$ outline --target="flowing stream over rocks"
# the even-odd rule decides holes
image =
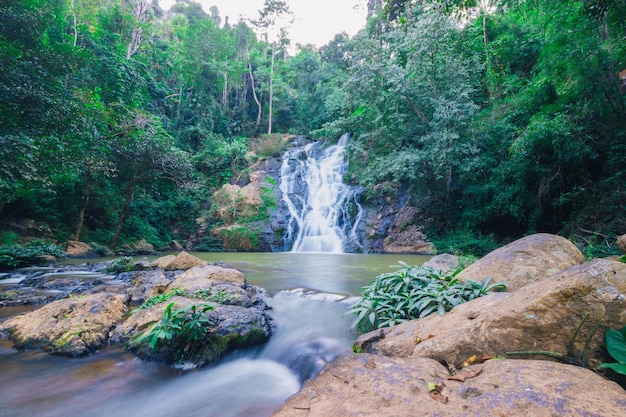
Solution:
[[[17,352],[7,339],[0,339],[0,416],[7,417],[85,417],[101,417],[113,415],[199,417],[267,417],[291,395],[297,392],[305,380],[314,376],[334,357],[349,350],[355,337],[349,328],[352,318],[344,316],[360,287],[402,260],[412,264],[422,264],[428,257],[412,255],[369,255],[270,253],[245,254],[239,253],[195,254],[208,262],[225,262],[243,271],[249,283],[266,288],[276,328],[269,342],[257,348],[233,353],[215,366],[182,373],[166,366],[140,360],[120,347],[111,346],[85,358],[70,358],[50,355],[40,351]],[[56,272],[39,270],[4,275],[0,286],[16,285],[16,281]],[[75,276],[64,270],[70,285],[73,279],[86,280],[92,279],[114,284],[112,276],[81,270]]]
[[[323,141],[312,143],[287,151],[283,157],[280,187],[284,204],[288,209],[290,215],[284,240],[286,250],[297,252],[339,253],[348,252],[361,252],[363,248],[356,233],[359,224],[363,216],[363,210],[358,200],[359,188],[344,184],[343,177],[347,170],[347,163],[344,157],[345,151],[350,135],[344,133],[337,144],[331,145]]]

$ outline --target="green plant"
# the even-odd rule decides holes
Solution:
[[[236,299],[236,297],[230,294],[223,290],[204,289],[200,289],[193,292],[192,297],[202,299],[208,301],[214,302],[220,304],[225,304]]]
[[[52,243],[37,239],[25,245],[21,245],[17,244],[8,246],[0,246],[0,269],[10,269],[40,263],[45,260],[49,256],[60,257],[64,256],[64,251],[58,246]]]
[[[610,369],[619,374],[626,375],[626,325],[620,330],[612,329],[608,329],[606,333],[606,341],[607,349],[612,358],[616,360],[616,363],[603,363],[598,366],[602,368]]]
[[[138,311],[149,308],[167,301],[175,296],[188,296],[188,292],[179,288],[174,288],[171,290],[151,297],[145,300],[144,303],[132,311],[133,314]]]
[[[381,274],[371,283],[363,288],[362,299],[353,306],[347,314],[352,314],[357,316],[351,326],[362,331],[369,331],[377,328],[392,326],[405,321],[423,317],[435,313],[442,315],[456,306],[463,303],[487,294],[492,291],[499,291],[504,289],[504,284],[500,283],[490,284],[490,279],[486,279],[480,283],[472,281],[461,282],[455,277],[461,270],[439,273],[429,268],[414,266],[401,262],[403,268],[392,273]]]
[[[110,262],[105,269],[107,273],[119,274],[119,273],[132,271],[135,265],[135,263],[132,257],[125,256],[116,259]]]
[[[578,366],[587,367],[589,362],[588,358],[588,354],[591,342],[600,327],[602,320],[597,321],[594,327],[585,340],[584,348],[578,353],[575,347],[575,342],[583,326],[589,317],[589,313],[586,313],[581,320],[574,332],[568,343],[566,353],[541,350],[533,351],[530,350],[506,352],[507,355],[534,355],[547,356],[558,360],[561,362]]]
[[[189,360],[201,361],[204,349],[209,347],[207,337],[214,324],[206,312],[213,310],[212,306],[207,304],[197,305],[193,304],[179,309],[173,309],[175,303],[170,303],[165,309],[160,322],[156,323],[151,329],[138,335],[130,343],[131,347],[137,348],[147,344],[153,354],[162,351],[166,361],[172,363],[181,363]]]

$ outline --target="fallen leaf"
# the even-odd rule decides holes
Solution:
[[[461,367],[464,368],[474,364],[479,364],[491,359],[492,359],[492,357],[487,355],[483,355],[479,358],[478,356],[474,355],[464,361]]]
[[[462,371],[456,373],[448,378],[450,380],[460,381],[463,382],[467,379],[473,378],[481,374],[483,369],[482,368],[471,371],[467,370],[460,370]]]
[[[433,399],[443,404],[445,404],[448,402],[448,398],[441,393],[442,390],[445,385],[443,384],[438,384],[434,382],[429,382],[427,385],[430,394]]]

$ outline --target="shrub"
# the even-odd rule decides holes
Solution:
[[[60,257],[64,256],[64,251],[58,246],[52,243],[37,239],[25,245],[16,244],[8,246],[0,246],[0,269],[11,269],[40,263],[45,260],[49,256]]]
[[[357,316],[351,326],[365,332],[378,328],[392,326],[410,320],[423,317],[435,313],[442,315],[456,306],[494,291],[504,290],[504,284],[500,283],[490,284],[488,278],[479,283],[470,280],[465,282],[458,281],[456,276],[461,270],[444,273],[437,272],[429,268],[414,266],[401,262],[402,269],[391,273],[381,274],[371,283],[362,289],[362,299],[351,308],[347,314],[352,314]]]
[[[130,342],[131,347],[140,348],[144,345],[148,345],[152,353],[157,353],[161,351],[167,363],[182,363],[186,361],[203,362],[205,349],[211,349],[207,339],[210,329],[215,325],[206,313],[214,308],[206,304],[198,305],[194,304],[180,309],[173,309],[174,303],[170,303],[165,309],[160,322],[156,323],[150,330],[140,334]]]
[[[135,263],[132,257],[125,256],[116,259],[112,261],[107,265],[106,270],[107,273],[119,274],[119,273],[132,271],[135,267]]]

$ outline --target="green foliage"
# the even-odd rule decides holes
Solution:
[[[130,342],[130,347],[139,348],[143,345],[147,345],[154,354],[164,350],[166,361],[172,363],[181,363],[189,360],[193,361],[202,360],[203,351],[210,347],[208,337],[214,324],[206,313],[214,308],[209,305],[192,305],[178,309],[173,309],[175,303],[170,303],[165,309],[160,322],[151,327],[148,331],[141,333]]]
[[[197,290],[190,294],[189,291],[178,288],[174,288],[169,291],[159,294],[149,298],[132,312],[133,314],[138,311],[150,308],[162,303],[168,301],[173,297],[178,296],[201,299],[207,301],[223,304],[233,300],[233,296],[229,294],[224,290],[206,289]]]
[[[0,246],[0,269],[6,270],[11,269],[38,264],[45,262],[47,257],[51,256],[56,257],[64,257],[64,252],[62,248],[52,243],[40,239],[36,239],[25,245],[16,244],[7,246],[6,245]]]
[[[110,262],[107,266],[105,270],[107,273],[120,274],[118,273],[128,272],[133,270],[135,266],[135,262],[132,257],[123,256],[125,257],[120,257]]]
[[[612,358],[618,362],[615,363],[603,363],[598,366],[602,368],[610,369],[622,375],[626,375],[626,325],[621,330],[613,329],[608,329],[606,333],[606,341],[607,349]]]
[[[377,328],[393,326],[406,321],[423,317],[435,313],[442,315],[456,306],[484,295],[492,291],[500,291],[504,289],[504,284],[500,283],[489,284],[489,278],[479,283],[472,281],[460,282],[456,277],[460,270],[453,271],[441,274],[429,268],[410,266],[405,263],[400,263],[403,268],[391,273],[381,274],[371,283],[363,288],[361,300],[352,307],[348,314],[357,315],[351,326],[365,332],[373,330]]]
[[[449,253],[457,255],[466,255],[470,256],[481,257],[494,250],[500,247],[493,236],[485,236],[467,229],[460,229],[441,236],[436,233],[429,234],[429,238],[433,243],[440,253]]]

